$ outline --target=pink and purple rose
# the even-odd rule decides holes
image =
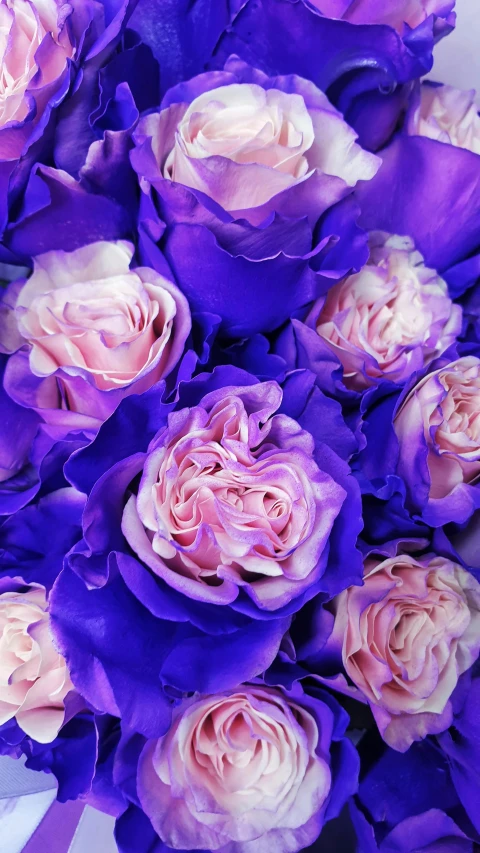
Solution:
[[[346,718],[334,699],[318,690],[309,695],[298,687],[290,692],[271,688],[259,683],[241,685],[234,690],[209,696],[196,696],[183,702],[176,710],[170,730],[163,738],[146,742],[139,757],[136,781],[139,803],[152,825],[144,821],[138,809],[133,804],[117,823],[117,841],[121,852],[130,848],[124,845],[135,826],[137,838],[146,846],[155,831],[168,848],[185,850],[198,848],[235,853],[276,849],[280,853],[295,853],[314,841],[325,822],[338,814],[349,792],[355,789],[357,766],[355,750],[344,737]],[[116,769],[119,779],[126,775],[126,762],[130,762],[135,747],[120,747]]]
[[[142,190],[140,226],[160,246],[193,310],[214,311],[222,317],[222,329],[233,337],[274,330],[295,310],[321,294],[346,268],[356,267],[364,261],[364,247],[360,236],[354,245],[346,246],[342,258],[334,248],[354,226],[356,211],[348,198],[358,181],[368,181],[376,173],[380,160],[357,144],[356,135],[325,95],[307,80],[295,76],[271,78],[232,56],[222,72],[206,73],[173,88],[165,95],[160,112],[151,112],[142,118],[134,134],[135,147],[130,156]],[[188,248],[193,238],[197,249],[193,255]],[[146,236],[142,244],[147,255],[150,250]]]
[[[406,554],[385,559],[369,557],[365,562],[363,587],[350,587],[335,600],[334,611],[337,615],[333,635],[343,639],[342,648],[343,663],[348,676],[367,698],[383,738],[396,749],[404,752],[415,741],[429,734],[442,732],[451,725],[453,718],[452,696],[459,678],[477,660],[480,650],[480,586],[469,572],[447,559],[433,555],[418,557]]]
[[[238,682],[239,654],[244,681],[271,665],[294,612],[318,593],[328,599],[347,584],[359,583],[362,565],[356,542],[360,527],[360,495],[347,463],[330,447],[330,433],[343,433],[337,405],[315,389],[293,384],[283,392],[276,382],[263,382],[229,365],[179,386],[179,403],[164,403],[156,388],[124,400],[90,445],[74,454],[65,467],[67,479],[89,495],[83,517],[83,539],[73,547],[53,593],[52,616],[60,648],[67,659],[75,686],[94,706],[131,721],[149,736],[163,727],[170,714],[168,689],[188,691],[191,683],[200,693],[230,688]],[[112,664],[121,652],[125,619],[136,622],[138,633],[124,665]],[[80,649],[75,639],[86,612],[97,612],[106,628],[100,636],[92,619],[88,638]],[[86,648],[102,662],[87,678]],[[155,709],[142,720],[142,709],[150,694],[155,695]],[[158,649],[146,659],[144,649],[153,631]],[[127,695],[118,680],[120,671],[134,682]],[[111,608],[112,596],[122,603],[122,612]],[[284,413],[294,409],[297,420]]]
[[[38,584],[26,585],[20,577],[12,580],[4,579],[0,584],[0,652],[2,663],[0,678],[0,726],[14,718],[25,733],[40,743],[48,743],[54,740],[63,724],[65,716],[64,703],[65,697],[73,688],[63,657],[56,651],[50,629],[45,587]]]
[[[16,282],[12,285],[12,297],[7,293],[4,301],[12,303],[3,328],[2,342],[6,350],[18,349],[6,367],[5,388],[18,403],[36,410],[46,422],[57,424],[64,423],[70,428],[92,428],[111,413],[126,394],[139,393],[169,375],[183,356],[185,344],[191,329],[191,319],[187,301],[175,285],[152,269],[142,267],[130,269],[134,247],[125,242],[101,242],[89,245],[70,253],[53,251],[35,258],[32,276],[23,284]]]
[[[314,585],[324,572],[330,534],[347,496],[343,488],[314,462],[314,439],[288,416],[276,413],[282,402],[281,388],[274,382],[243,388],[223,388],[204,397],[199,407],[182,410],[169,416],[168,427],[153,440],[145,460],[137,496],[129,497],[122,516],[122,530],[131,548],[146,565],[166,583],[191,598],[215,604],[233,604],[243,589],[261,610],[276,611]]]
[[[423,519],[432,526],[437,527],[450,521],[465,523],[480,504],[478,482],[480,475],[480,422],[479,418],[480,362],[476,356],[467,355],[433,371],[419,381],[399,404],[392,424],[399,444],[397,473],[405,482],[409,502],[413,509],[421,512]]]
[[[480,154],[480,118],[477,106],[475,102],[475,90],[463,91],[448,85],[438,85],[425,82],[418,87],[416,96],[413,100],[407,122],[407,131],[409,135],[426,137],[468,150],[476,154]]]
[[[412,374],[426,366],[450,346],[461,331],[462,309],[449,298],[447,285],[435,271],[427,268],[410,238],[376,232],[369,234],[370,256],[366,265],[360,272],[350,276],[330,289],[319,313],[314,310],[317,332],[337,356],[343,366],[343,380],[346,386],[355,390],[362,390],[384,378],[399,384],[405,382]]]

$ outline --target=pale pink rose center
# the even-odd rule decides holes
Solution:
[[[20,121],[26,117],[31,105],[24,97],[29,85],[39,70],[36,60],[36,54],[45,37],[50,33],[52,40],[50,54],[42,69],[42,85],[48,84],[58,76],[73,51],[65,36],[59,44],[59,14],[60,8],[54,0],[2,0],[0,7],[0,59],[1,65],[0,88],[0,127],[12,121]]]
[[[14,717],[26,733],[43,743],[53,740],[62,724],[64,716],[64,698],[72,687],[64,659],[54,649],[49,629],[49,620],[44,588],[32,588],[22,593],[0,593],[0,726]]]
[[[98,388],[105,390],[130,383],[164,351],[166,357],[176,312],[176,303],[171,294],[160,286],[143,282],[133,271],[106,279],[73,284],[43,293],[33,298],[28,307],[18,309],[20,330],[23,336],[32,343],[30,362],[33,372],[39,375],[49,375],[60,367],[82,368],[92,375]]]
[[[239,164],[257,164],[269,167],[299,179],[308,172],[308,163],[303,153],[311,147],[314,138],[313,125],[304,101],[300,96],[273,89],[266,91],[255,84],[234,84],[216,89],[200,96],[189,106],[177,130],[175,147],[166,162],[165,173],[170,179],[189,184],[193,177],[186,158],[201,159],[219,155]]]
[[[304,791],[305,801],[310,800],[313,785],[319,807],[327,796],[331,782],[330,771],[326,762],[316,756],[315,751],[318,740],[318,731],[315,721],[305,709],[292,704],[287,705],[273,691],[253,689],[248,693],[204,700],[192,706],[158,745],[154,755],[155,771],[164,784],[182,787],[184,800],[189,810],[201,821],[196,792],[202,791],[202,801],[212,803],[211,811],[229,818],[229,822],[221,821],[227,834],[240,840],[257,837],[284,821],[296,792]]]
[[[474,662],[479,650],[478,630],[480,626],[480,587],[468,572],[442,558],[436,558],[425,565],[416,562],[412,557],[391,558],[378,566],[372,561],[366,563],[365,587],[363,593],[351,592],[347,595],[348,627],[344,643],[344,659],[348,673],[372,701],[394,713],[442,712],[460,674]],[[357,612],[357,601],[367,595],[371,586],[374,597],[384,587],[385,595]]]
[[[179,571],[207,584],[218,584],[218,568],[225,565],[237,577],[251,580],[256,575],[283,575],[282,563],[311,533],[315,515],[312,489],[300,459],[297,465],[290,454],[272,449],[264,459],[260,454],[261,447],[253,451],[248,445],[248,421],[243,406],[233,399],[217,405],[211,412],[206,426],[192,429],[157,452],[154,466],[140,489],[139,510],[144,525],[150,533],[154,550],[165,559],[173,559],[172,565]]]
[[[475,91],[462,91],[450,86],[435,86],[423,85],[421,89],[421,102],[410,132],[456,146],[480,154],[480,118],[475,100]]]
[[[415,369],[427,364],[453,341],[460,327],[461,309],[453,305],[448,296],[447,284],[435,271],[425,267],[422,256],[416,251],[410,238],[387,235],[379,232],[370,234],[371,253],[367,265],[358,273],[349,277],[329,290],[326,301],[317,321],[317,332],[332,347],[343,364],[346,384],[357,389],[367,387],[371,380],[386,375],[394,381],[404,380]],[[412,357],[414,353],[415,360],[411,367]]]

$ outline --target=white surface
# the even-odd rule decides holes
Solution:
[[[20,853],[34,832],[56,797],[56,790],[52,789],[16,798],[0,800],[1,853]],[[89,848],[89,853],[103,853],[102,847]],[[111,853],[106,848],[105,853]]]
[[[99,812],[88,806],[84,810],[68,853],[118,853],[113,834],[115,822],[114,818]]]
[[[457,23],[455,31],[437,45],[434,55],[435,60],[433,69],[429,76],[430,79],[450,84],[462,89],[470,89],[475,88],[477,92],[477,101],[480,105],[480,0],[457,0],[456,6],[457,18]]]

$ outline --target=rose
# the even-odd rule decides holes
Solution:
[[[402,35],[405,30],[405,24],[412,29],[417,28],[431,15],[447,18],[454,8],[455,0],[400,0],[388,0],[380,5],[374,0],[329,0],[312,0],[312,4],[323,14],[331,18],[344,20],[354,24],[382,24],[393,27]]]
[[[360,493],[347,463],[330,447],[341,435],[351,435],[342,419],[340,407],[313,386],[313,377],[300,375],[287,383],[284,391],[274,382],[263,382],[230,364],[179,385],[177,402],[165,402],[157,388],[124,399],[117,410],[101,427],[93,443],[73,454],[65,466],[65,477],[89,498],[83,515],[83,538],[71,549],[52,597],[52,617],[59,646],[66,658],[76,687],[95,707],[112,713],[151,737],[169,716],[171,691],[217,692],[253,678],[272,663],[293,614],[318,593],[329,599],[347,585],[359,582],[363,563],[355,545],[361,526]],[[128,623],[136,637],[125,662],[121,639]],[[92,654],[102,663],[93,674],[87,662]],[[154,634],[155,648],[146,661],[144,651]],[[153,696],[151,713],[144,715],[146,696]],[[105,630],[96,631],[100,619]]]
[[[38,155],[43,133],[48,123],[52,107],[66,96],[70,82],[69,66],[76,53],[80,33],[77,24],[78,13],[70,5],[60,4],[53,0],[2,0],[0,7],[0,57],[2,68],[2,82],[0,88],[0,184],[2,199],[0,214],[0,227],[2,231],[8,216],[7,192],[14,198],[26,182],[29,169]]]
[[[64,72],[68,60],[74,53],[74,48],[70,41],[66,19],[71,11],[69,7],[62,7],[54,0],[43,2],[36,0],[11,0],[11,2],[3,2],[0,8],[0,60],[3,72],[0,93],[0,127],[9,123],[23,121],[38,103],[35,96],[41,94],[36,91],[39,87],[47,87]]]
[[[350,240],[356,211],[349,201],[340,205],[358,181],[371,179],[378,167],[378,158],[356,145],[356,136],[323,93],[309,82],[298,77],[270,78],[233,57],[222,72],[204,74],[167,92],[160,111],[144,115],[134,133],[135,147],[130,157],[143,191],[140,212],[141,229],[161,245],[178,283],[195,310],[213,310],[221,316],[225,331],[245,338],[257,331],[268,331],[280,325],[290,313],[328,288],[339,267],[357,267],[364,259],[362,240]],[[341,259],[332,251],[333,243],[325,238],[335,235],[346,240]],[[321,278],[322,270],[329,271],[328,281]],[[158,218],[168,226],[159,228]],[[197,249],[190,251],[193,238]]]
[[[290,693],[260,685],[247,684],[230,691],[208,696],[198,696],[184,702],[176,709],[170,731],[161,739],[147,741],[138,761],[137,787],[140,803],[161,839],[171,848],[248,852],[269,847],[280,853],[293,853],[309,845],[318,835],[324,822],[337,814],[348,796],[356,787],[357,763],[355,750],[343,736],[348,718],[334,700],[320,691],[309,697],[298,688]],[[135,817],[126,821],[121,819],[117,827],[117,841],[122,852],[129,838],[146,845],[145,826]],[[117,770],[123,775],[122,768],[133,752],[121,749],[117,759]]]
[[[439,85],[424,83],[419,87],[417,103],[414,99],[407,123],[407,130],[409,134],[423,136],[480,154],[480,118],[475,101],[475,90],[463,91],[447,85]]]
[[[261,609],[276,610],[314,584],[322,572],[330,534],[346,497],[345,491],[327,474],[321,471],[313,459],[314,445],[312,437],[285,415],[273,413],[280,407],[282,394],[276,383],[266,383],[247,388],[224,388],[203,398],[200,406],[170,415],[168,427],[153,442],[145,460],[137,497],[130,497],[123,513],[122,530],[133,551],[161,578],[176,589],[197,600],[220,604],[233,603],[243,588]]]
[[[54,740],[64,721],[64,699],[72,687],[64,659],[54,648],[50,632],[48,611],[45,588],[39,584],[26,585],[20,578],[0,580],[0,654],[2,658],[2,671],[0,681],[0,725],[14,718],[26,734],[41,743],[48,743]]]
[[[371,255],[366,266],[358,273],[333,286],[329,292],[316,321],[317,332],[334,351],[344,367],[344,382],[350,388],[361,390],[384,377],[397,383],[404,382],[412,373],[428,364],[452,344],[461,330],[462,310],[448,298],[447,285],[436,272],[425,267],[421,254],[416,252],[412,239],[372,231],[369,239]]]
[[[168,124],[172,112],[177,123],[174,141],[159,140],[164,150],[157,149],[156,156],[166,178],[203,192],[238,218],[244,216],[254,224],[260,224],[267,212],[263,207],[276,196],[307,179],[314,173],[338,177],[348,186],[355,186],[358,180],[371,178],[377,170],[377,160],[355,144],[355,135],[321,93],[317,93],[317,106],[309,109],[302,95],[247,82],[221,86],[206,91],[194,99],[188,107],[167,107],[167,115],[147,116],[138,134],[154,137],[155,125]],[[341,148],[331,144],[334,139],[342,140]],[[274,208],[281,209],[282,202],[280,198]]]
[[[413,741],[446,729],[452,723],[452,706],[450,700],[460,675],[474,663],[480,651],[480,586],[470,573],[448,559],[432,555],[421,557],[400,554],[386,559],[368,558],[365,563],[364,586],[360,588],[352,587],[337,597],[335,605],[336,619],[334,634],[343,637],[342,657],[346,673],[364,694],[369,702],[383,738],[395,749],[406,751]]]
[[[134,247],[124,242],[98,242],[69,253],[54,251],[35,258],[33,274],[19,291],[14,310],[21,341],[28,342],[29,348],[16,354],[7,368],[5,387],[20,403],[38,408],[45,420],[56,420],[55,407],[93,417],[106,417],[125,394],[140,392],[169,375],[181,358],[191,325],[190,314],[186,300],[176,286],[150,268],[129,269]],[[32,384],[31,373],[41,380]]]
[[[78,176],[83,166],[82,179],[88,178],[88,189],[97,184],[93,164],[97,154],[101,154],[104,181],[106,169],[115,168],[125,193],[125,179],[119,159],[121,131],[108,138],[109,156],[105,156],[102,143],[86,158],[89,142],[97,138],[95,109],[100,105],[93,92],[100,91],[99,73],[114,51],[135,2],[118,0],[105,4],[89,0],[71,0],[70,4],[55,0],[2,0],[0,7],[0,53],[3,72],[0,90],[0,229],[3,245],[10,244],[2,256],[23,262],[31,256],[51,248],[73,248],[79,245],[78,238],[66,242],[65,235],[75,222],[87,242],[117,234],[119,213],[112,198],[91,200],[89,212],[82,210],[81,189],[78,182],[63,172],[41,164],[50,163]],[[37,215],[40,220],[49,195],[48,178],[62,184],[63,214],[59,219],[65,230],[57,229],[50,215],[41,235],[36,232],[33,247],[22,226],[25,218],[35,232]],[[109,102],[113,103],[111,85],[115,94],[116,83],[109,70],[103,77],[101,87]],[[38,188],[33,189],[29,180],[33,166],[40,181],[46,184],[40,206]],[[22,230],[21,245],[16,242],[16,225]],[[77,111],[80,106],[84,120],[79,126]],[[85,106],[89,104],[93,110],[86,121]],[[111,217],[108,226],[100,223],[102,217]],[[72,184],[78,191],[69,199]],[[119,117],[117,112],[115,132],[119,129]],[[69,132],[64,131],[68,114]],[[113,188],[109,195],[115,197]]]
[[[99,733],[105,724],[93,714],[71,683],[68,668],[51,634],[50,600],[52,587],[61,570],[65,555],[78,538],[85,497],[72,489],[64,488],[41,497],[29,506],[15,512],[0,525],[0,654],[2,662],[0,680],[0,754],[18,758],[24,756],[28,768],[53,774],[58,782],[57,798],[61,803],[90,793],[97,760],[102,760]],[[56,471],[52,479],[60,479]]]
[[[418,382],[399,406],[394,418],[393,425],[399,444],[398,474],[404,479],[411,505],[421,510],[423,518],[435,528],[449,521],[465,522],[480,503],[480,494],[476,483],[480,474],[480,360],[474,356],[465,356],[427,375]]]

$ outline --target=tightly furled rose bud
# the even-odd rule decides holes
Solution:
[[[331,752],[342,737],[343,728],[336,716],[340,710],[335,702],[299,695],[293,697],[281,691],[262,686],[244,685],[235,691],[189,700],[177,709],[172,727],[164,737],[147,743],[139,760],[137,787],[141,804],[161,839],[173,849],[203,849],[245,853],[270,850],[280,853],[294,853],[313,842],[329,814],[329,800],[340,762],[348,777],[343,776],[341,801],[355,788],[356,762],[353,747],[345,742],[343,752],[331,763]]]
[[[134,247],[124,242],[98,242],[70,252],[53,251],[35,258],[33,274],[20,290],[14,309],[20,334],[29,345],[29,367],[34,376],[42,378],[57,376],[65,399],[58,406],[86,415],[106,416],[119,402],[118,394],[109,394],[117,389],[122,394],[142,391],[169,374],[182,356],[191,325],[188,303],[176,286],[152,269],[145,268],[129,269]],[[19,392],[18,373],[11,391],[18,398]],[[24,373],[25,359],[19,359]],[[34,402],[35,407],[44,408],[40,402]],[[55,405],[53,391],[50,396]]]
[[[412,239],[373,231],[369,237],[370,257],[366,266],[358,273],[333,286],[329,291],[316,323],[317,332],[333,350],[343,364],[345,385],[356,390],[362,390],[377,381],[385,378],[398,383],[405,382],[411,374],[427,365],[450,346],[461,331],[462,309],[450,301],[446,282],[434,271],[424,265],[422,255],[416,251]]]
[[[480,117],[475,100],[475,90],[464,91],[448,85],[437,85],[426,82],[419,87],[419,99],[418,104],[414,103],[406,125],[409,135],[423,136],[480,154]]]
[[[137,495],[131,496],[124,510],[122,529],[131,547],[144,562],[170,585],[194,599],[220,604],[233,603],[242,588],[264,609],[275,610],[287,603],[315,581],[322,574],[332,527],[346,497],[344,489],[318,467],[313,458],[314,444],[312,437],[288,416],[275,413],[281,404],[282,392],[277,383],[271,382],[244,388],[227,387],[207,395],[197,407],[181,410],[170,415],[168,425],[150,445]]]
[[[4,0],[0,5],[0,61],[2,69],[0,84],[0,128],[12,122],[22,122],[35,107],[41,107],[41,90],[60,76],[73,52],[68,35],[68,29],[65,25],[65,20],[71,13],[70,5],[50,0]],[[35,90],[39,88],[40,103],[36,103]]]
[[[336,633],[343,634],[343,662],[349,676],[365,695],[369,702],[383,737],[393,748],[404,751],[416,740],[448,728],[452,718],[451,697],[460,675],[474,663],[480,651],[480,586],[470,573],[448,559],[432,555],[417,558],[402,554],[394,558],[365,560],[364,587],[351,587],[336,599]]]
[[[25,733],[40,743],[49,743],[54,740],[64,721],[64,700],[68,692],[73,689],[64,658],[55,650],[50,632],[48,608],[45,588],[38,584],[25,585],[20,578],[3,578],[0,583],[0,725],[14,718]]]
[[[401,405],[394,419],[394,428],[400,448],[397,470],[404,480],[412,503],[421,505],[423,497],[428,503],[422,515],[433,527],[452,521],[463,522],[471,515],[480,499],[476,485],[480,476],[480,360],[473,356],[464,356],[423,378],[411,391]]]
[[[331,18],[342,19],[354,24],[381,24],[390,26],[397,30],[400,34],[404,34],[406,24],[413,29],[419,26],[431,15],[438,15],[445,17],[450,13],[455,4],[455,0],[384,0],[380,3],[376,0],[311,0],[312,4],[323,14]]]

